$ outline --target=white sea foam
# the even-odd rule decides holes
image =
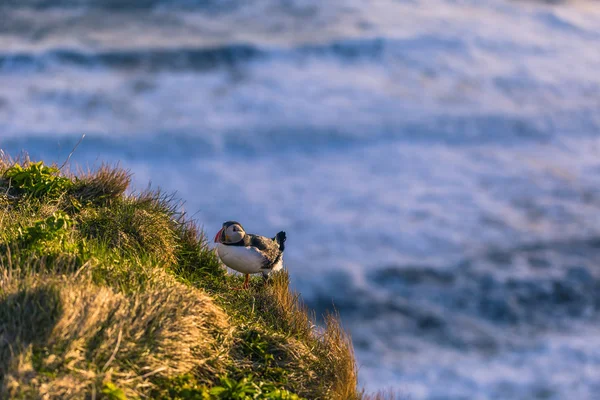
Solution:
[[[600,73],[600,11],[592,2],[576,1],[552,6],[542,2],[490,1],[263,1],[254,6],[232,0],[226,10],[209,3],[151,1],[139,10],[109,6],[109,2],[64,0],[52,8],[5,5],[0,14],[0,147],[14,153],[22,149],[49,160],[63,159],[83,132],[88,134],[73,159],[85,164],[119,160],[134,172],[136,188],[144,188],[149,180],[186,200],[186,208],[213,234],[224,220],[239,219],[249,231],[267,235],[287,230],[286,262],[297,286],[311,305],[321,310],[334,300],[356,341],[363,381],[369,389],[394,386],[412,398],[592,398],[598,391],[597,319],[600,209]]]

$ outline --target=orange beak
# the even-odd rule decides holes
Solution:
[[[215,243],[219,243],[221,242],[220,238],[224,228],[221,228],[216,235],[214,241]]]

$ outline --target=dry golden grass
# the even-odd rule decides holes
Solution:
[[[326,392],[326,398],[334,400],[343,400],[358,399],[361,395],[357,390],[358,378],[352,343],[349,336],[343,329],[338,314],[328,314],[324,316],[324,327],[320,329],[316,327],[314,314],[304,306],[300,299],[300,295],[289,288],[289,276],[286,271],[274,275],[268,293],[274,302],[270,311],[273,315],[273,324],[279,329],[286,331],[300,339],[297,343],[301,343],[309,349],[311,356],[304,358],[306,365],[298,370],[313,372],[315,376],[305,377],[315,379],[322,384],[316,384],[307,385],[304,393],[309,398],[315,398]]]
[[[176,282],[165,273],[160,286],[128,297],[111,289],[93,284],[86,274],[75,275],[34,274],[13,272],[5,265],[0,287],[0,360],[0,373],[3,383],[0,393],[2,398],[83,398],[92,389],[110,381],[130,396],[143,395],[151,385],[150,378],[177,376],[195,369],[200,370],[207,381],[224,372],[225,358],[228,349],[230,329],[227,316],[201,291]]]
[[[131,173],[118,167],[114,167],[104,164],[95,171],[88,171],[84,173],[80,173],[71,191],[74,196],[82,203],[90,202],[101,205],[105,205],[110,204],[113,200],[118,199],[126,192],[131,182]]]
[[[321,356],[325,361],[320,362],[326,365],[323,372],[329,375],[334,383],[332,389],[332,399],[357,399],[361,395],[357,392],[358,378],[358,372],[354,356],[353,346],[350,337],[344,330],[337,314],[329,314],[325,316],[325,329],[321,339],[324,345],[324,350]]]
[[[313,333],[315,326],[315,316],[300,302],[300,295],[289,288],[289,273],[285,272],[274,274],[272,278],[271,284],[268,288],[268,293],[274,303],[271,311],[280,314],[273,317],[277,328],[287,331],[297,336],[304,337],[308,337]]]
[[[11,157],[7,154],[1,149],[0,150],[0,172],[3,172],[10,167],[11,163]]]
[[[30,161],[29,155],[26,153],[21,154],[16,157],[12,157],[0,149],[0,172],[4,172],[9,168],[16,163],[19,163],[25,166],[29,165]]]

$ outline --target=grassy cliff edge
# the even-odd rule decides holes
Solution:
[[[175,199],[158,191],[127,194],[131,174],[117,167],[103,166],[94,171],[75,174],[32,162],[26,156],[17,161],[3,156],[0,163],[0,398],[79,398],[270,399],[360,399],[365,397],[357,388],[357,371],[351,343],[335,315],[327,315],[321,328],[289,288],[287,272],[277,273],[266,286],[257,277],[248,291],[230,290],[241,285],[241,277],[225,273],[201,230],[184,214]]]

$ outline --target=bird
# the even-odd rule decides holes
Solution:
[[[284,231],[277,233],[274,238],[269,238],[253,234],[247,234],[240,223],[235,221],[228,221],[223,223],[222,227],[215,236],[216,250],[219,257],[226,266],[241,273],[245,274],[245,278],[243,289],[248,289],[249,285],[249,274],[262,273],[264,278],[267,279],[270,273],[276,271],[281,270],[283,266],[283,253],[285,248],[286,234]]]

